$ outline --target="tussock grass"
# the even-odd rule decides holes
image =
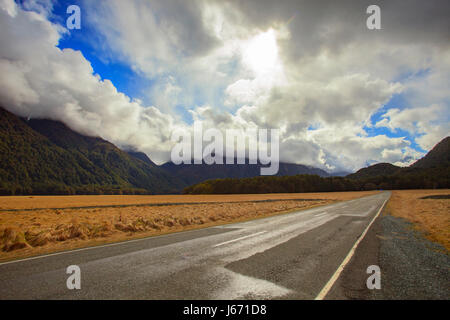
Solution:
[[[157,205],[184,203],[202,203],[209,202],[213,203],[226,202],[261,201],[267,200],[312,199],[341,200],[348,200],[376,193],[370,190],[365,192],[341,192],[319,193],[301,193],[257,194],[216,195],[96,195],[74,196],[4,196],[0,197],[0,213],[2,210],[35,209],[48,209],[55,208],[62,214],[65,208],[69,208],[80,209],[90,207],[96,207],[127,206],[152,204]]]
[[[387,206],[390,213],[395,216],[407,219],[414,224],[416,229],[420,231],[430,240],[442,244],[446,249],[450,253],[450,199],[444,196],[450,193],[448,189],[443,190],[409,190],[393,191],[391,198]]]
[[[87,200],[80,199],[78,206],[88,204],[88,207],[78,208],[65,207],[60,197],[40,197],[48,200],[50,206],[62,205],[63,209],[40,208],[43,204],[42,199],[32,205],[20,205],[16,209],[2,197],[0,203],[12,210],[4,211],[0,210],[0,260],[6,260],[107,243],[186,230],[254,219],[296,210],[300,210],[341,200],[346,200],[372,194],[369,192],[353,192],[349,193],[266,195],[248,195],[222,196],[206,197],[206,201],[198,202],[202,198],[187,196],[171,196],[173,204],[145,206],[140,204],[156,200],[145,195],[139,204],[133,206],[131,201],[137,201],[136,196],[130,196],[131,200],[122,196],[112,196],[109,202],[102,196],[102,206],[93,206],[92,196],[87,196]],[[121,198],[126,206],[117,205],[116,197]],[[157,201],[168,201],[165,196],[156,196]],[[5,197],[14,199],[13,203],[17,203],[15,197]],[[74,205],[72,198],[68,204]],[[113,205],[106,206],[108,202]]]

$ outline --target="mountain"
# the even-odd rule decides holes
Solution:
[[[226,165],[216,164],[208,165],[204,163],[202,164],[184,164],[176,165],[172,162],[168,162],[160,166],[169,173],[175,175],[181,179],[188,185],[196,184],[210,179],[229,178],[246,178],[260,176],[260,170],[263,166],[260,164],[248,164],[248,159],[245,164],[232,164]],[[301,174],[307,174],[318,175],[323,177],[330,176],[327,172],[321,169],[310,167],[303,165],[288,163],[279,163],[279,170],[276,176],[291,176]]]
[[[254,193],[283,193],[316,192],[350,191],[373,190],[430,189],[448,189],[450,185],[449,142],[449,136],[438,144],[424,157],[409,167],[401,168],[388,163],[380,163],[359,170],[355,173],[342,177],[333,176],[323,177],[316,175],[309,175],[301,174],[293,176],[268,176],[237,178],[230,178],[209,180],[191,185],[182,191],[186,194],[231,194]]]
[[[428,189],[448,189],[450,186],[450,167],[441,167],[439,168],[405,168],[390,175],[385,175],[373,176],[365,178],[353,179],[342,177],[320,177],[316,175],[272,176],[262,176],[250,178],[232,178],[209,180],[184,188],[183,193],[188,194],[235,194],[266,193],[292,193],[315,192],[331,192],[375,190]]]
[[[156,165],[146,154],[142,152],[132,151],[128,151],[127,153],[132,157],[136,159],[140,160],[146,163],[151,166],[155,167]]]
[[[309,166],[302,165],[300,164],[284,163],[280,163],[279,166],[279,171],[277,175],[280,176],[291,176],[295,175],[304,174],[317,175],[323,177],[327,177],[331,175],[327,172],[321,169]]]
[[[391,175],[397,172],[402,168],[388,163],[379,163],[374,165],[373,165],[359,170],[355,173],[347,175],[346,177],[352,179],[362,179],[370,177]]]
[[[441,141],[436,145],[435,145],[433,149],[427,153],[427,155],[420,159],[409,167],[416,168],[428,168],[441,167],[450,166],[450,137],[447,137]]]
[[[132,156],[101,138],[84,136],[72,130],[60,122],[49,120],[39,120],[35,119],[26,121],[0,107],[0,194],[69,194],[78,193],[82,194],[91,193],[170,193],[177,192],[185,185],[182,181],[156,166]]]
[[[279,163],[279,173],[273,179],[253,180],[253,177],[258,177],[263,166],[259,164],[205,165],[176,165],[170,162],[158,167],[145,153],[134,151],[125,152],[109,142],[100,138],[83,135],[74,131],[61,122],[41,119],[24,120],[0,107],[0,194],[6,195],[15,194],[133,194],[178,193],[185,187],[213,179],[226,179],[217,185],[220,191],[223,183],[228,184],[227,178],[234,178],[236,190],[252,190],[256,182],[271,182],[257,191],[286,190],[321,190],[325,187],[331,190],[370,190],[374,188],[390,189],[419,188],[439,188],[448,187],[450,171],[449,150],[450,137],[446,138],[438,144],[423,158],[408,168],[402,168],[386,163],[377,164],[360,170],[343,178],[335,178],[336,174],[330,174],[323,170],[303,165],[287,163]],[[248,179],[244,188],[238,180],[242,178]],[[282,179],[277,178],[296,176],[296,180]],[[201,188],[212,184],[209,182]],[[282,185],[289,182],[289,186]]]
[[[134,151],[125,152],[109,142],[98,137],[90,137],[76,132],[61,122],[44,119],[22,119],[0,107],[0,161],[0,194],[51,194],[142,193],[178,193],[186,186],[210,179],[251,177],[260,176],[261,164],[228,165],[175,165],[170,162],[158,167],[145,153]],[[321,176],[330,176],[323,170],[298,164],[280,163],[278,176],[288,176],[300,174],[313,174]]]
[[[336,171],[334,172],[329,172],[330,176],[337,177],[344,177],[350,174],[351,174],[351,172],[345,171]]]
[[[268,176],[237,178],[230,178],[209,180],[191,185],[182,191],[186,194],[231,194],[254,193],[282,193],[315,192],[351,191],[372,190],[431,189],[448,189],[450,185],[450,171],[448,147],[449,140],[448,136],[423,158],[410,167],[401,168],[388,163],[380,163],[359,170],[355,173],[342,177],[335,176],[321,177],[317,175],[306,175],[302,174],[291,176]]]
[[[386,176],[397,174],[404,174],[414,172],[420,172],[412,169],[426,169],[435,168],[450,167],[450,137],[446,137],[441,141],[422,158],[418,160],[413,164],[408,167],[400,167],[387,163],[379,163],[359,170],[355,173],[347,175],[346,177],[352,179],[363,179],[371,177]]]

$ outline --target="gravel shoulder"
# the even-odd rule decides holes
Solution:
[[[384,216],[381,221],[381,227],[383,231],[383,237],[381,241],[379,261],[382,272],[382,278],[384,281],[384,288],[378,293],[374,291],[374,298],[391,299],[450,299],[450,258],[444,247],[425,239],[422,233],[414,230],[413,224],[403,219],[390,216]]]
[[[390,216],[386,215],[379,216],[357,249],[351,261],[344,270],[341,276],[326,298],[331,299],[420,300],[450,300],[450,258],[444,247],[426,239],[423,234],[415,229],[413,224],[402,218]],[[371,275],[366,273],[367,267],[371,265],[378,265],[381,270],[381,290],[369,290],[366,285],[366,280]]]

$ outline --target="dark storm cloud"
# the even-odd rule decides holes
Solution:
[[[313,54],[321,49],[332,50],[339,50],[354,41],[390,42],[394,45],[415,42],[420,42],[432,46],[448,46],[450,41],[450,20],[448,15],[450,11],[450,1],[444,0],[433,0],[429,1],[415,0],[410,1],[398,0],[386,0],[382,1],[366,0],[340,1],[330,0],[316,1],[286,0],[282,1],[262,0],[249,0],[245,1],[231,1],[235,7],[242,12],[247,19],[248,24],[263,29],[267,29],[274,23],[289,23],[291,38],[285,47],[292,57],[300,57],[304,55]],[[381,9],[381,16],[382,30],[375,32],[368,30],[366,26],[366,20],[369,15],[366,12],[367,6],[377,4]]]

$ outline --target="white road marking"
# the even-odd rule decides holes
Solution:
[[[130,243],[148,240],[151,238],[157,238],[164,237],[177,234],[182,232],[175,232],[173,233],[165,234],[153,236],[144,237],[144,238],[133,239],[122,241],[101,245],[96,245],[82,248],[63,251],[47,254],[26,258],[9,261],[5,262],[1,262],[0,265],[4,265],[37,259],[54,256],[66,254],[83,251],[95,249],[120,245]],[[182,231],[184,233],[189,233],[197,231],[211,228],[215,228],[215,226],[203,229],[196,229],[192,230]]]
[[[266,280],[243,275],[232,271],[223,267],[219,267],[208,272],[209,279],[226,279],[225,283],[209,294],[211,299],[216,300],[227,300],[242,299],[248,296],[256,297],[254,299],[270,299],[276,297],[280,297],[294,292],[292,290],[268,281]]]
[[[260,232],[259,232],[245,236],[231,240],[224,242],[218,244],[213,246],[214,248],[217,247],[227,244],[231,243],[248,238],[256,236],[268,232],[266,231],[262,231]]]
[[[365,217],[369,215],[376,207],[377,206],[371,206],[373,207],[369,207],[371,208],[369,209],[364,213],[348,213],[342,214],[342,216],[359,217]]]
[[[314,217],[320,217],[328,214],[328,212],[323,212],[325,213],[322,213],[314,215]]]
[[[344,268],[348,263],[354,254],[357,247],[364,237],[375,220],[380,214],[386,203],[389,199],[386,199],[375,216],[371,221],[362,234],[355,243],[343,261],[330,279],[316,297],[315,300],[323,300],[331,289],[336,281],[338,279]]]

